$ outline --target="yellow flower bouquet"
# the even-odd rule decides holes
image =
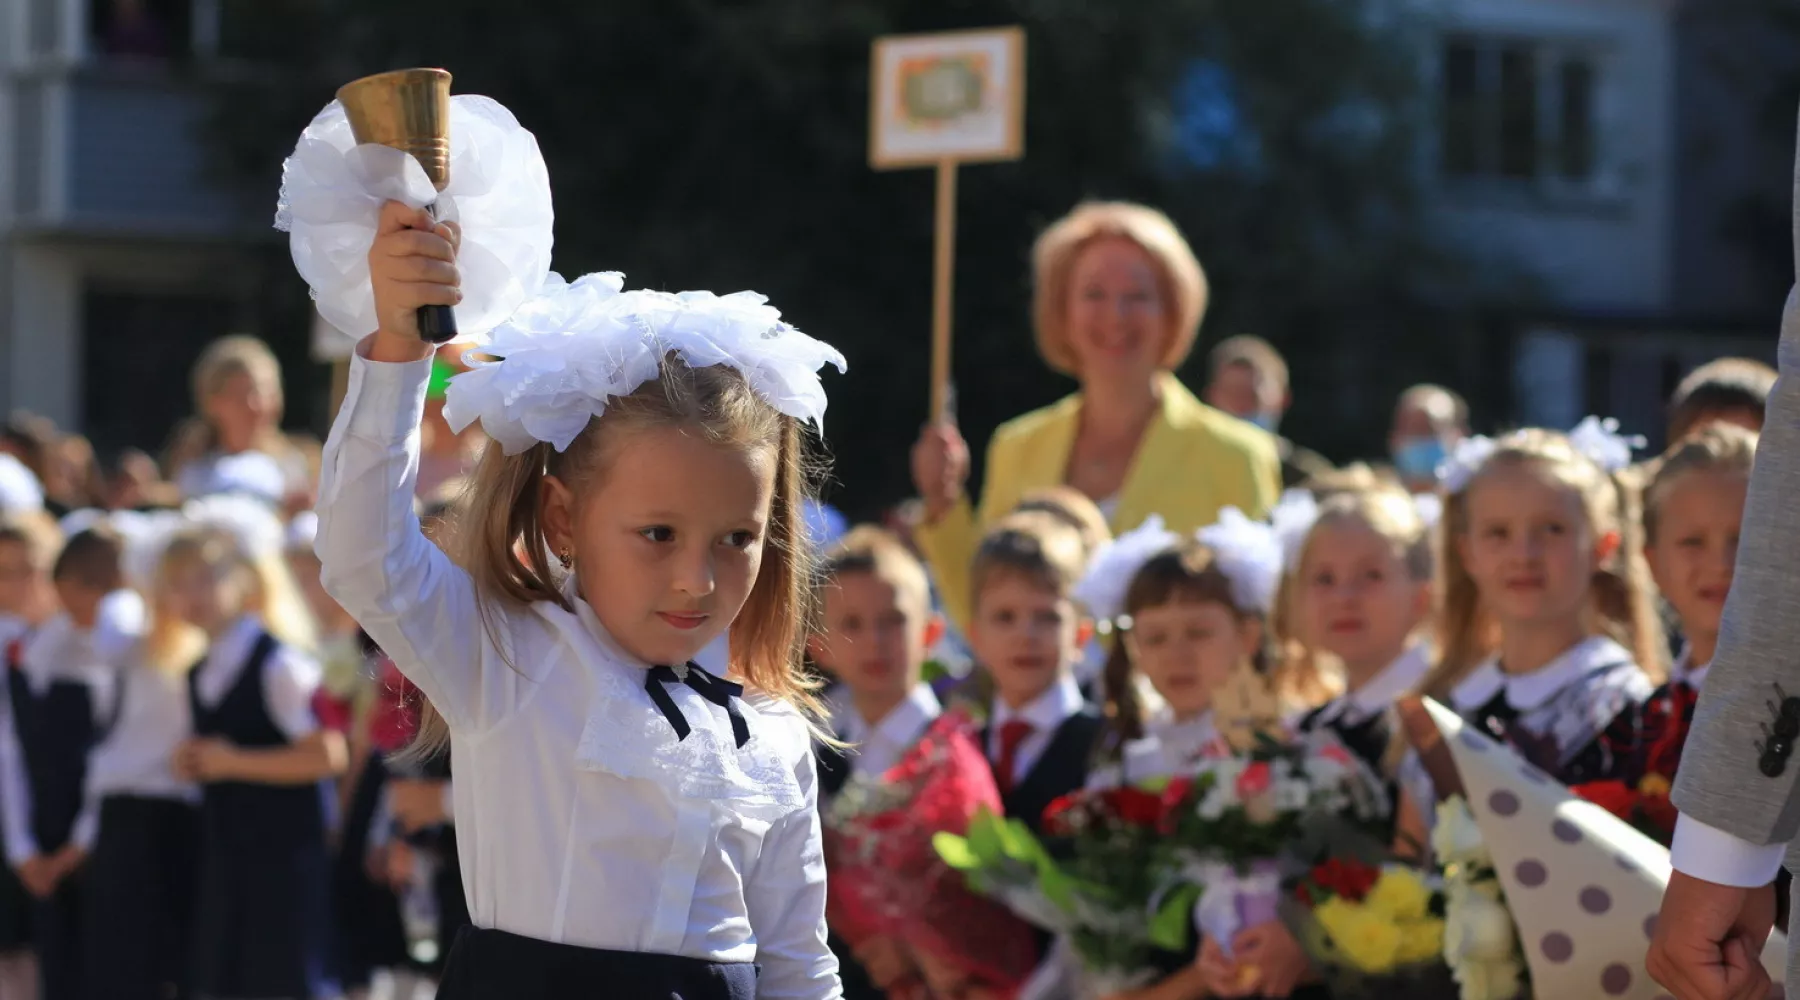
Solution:
[[[1352,859],[1334,857],[1312,868],[1293,888],[1296,936],[1306,948],[1316,968],[1326,975],[1334,998],[1381,997],[1385,1000],[1443,995],[1445,988],[1453,991],[1443,959],[1445,925],[1442,894],[1418,870],[1398,865],[1376,866]]]

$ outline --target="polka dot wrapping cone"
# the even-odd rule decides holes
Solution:
[[[1644,960],[1671,869],[1668,850],[1598,805],[1586,801],[1437,702],[1424,702],[1443,736],[1466,792],[1467,802],[1493,858],[1530,972],[1533,994],[1539,998],[1620,998],[1650,1000],[1668,996],[1645,972]],[[1777,983],[1785,975],[1786,939],[1776,932],[1761,957]]]

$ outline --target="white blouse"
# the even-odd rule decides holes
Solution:
[[[95,725],[103,728],[111,719],[110,706],[102,706],[104,692],[110,690],[112,674],[122,666],[137,643],[143,623],[142,602],[129,592],[118,592],[102,600],[94,629],[78,629],[66,613],[55,616],[25,638],[19,667],[29,689],[40,695],[55,681],[73,681],[88,686]],[[16,867],[41,851],[31,831],[31,796],[9,696],[6,711],[0,717],[0,818],[4,822],[7,862]],[[92,847],[96,831],[93,815],[84,809],[71,832],[71,839],[84,850]]]
[[[828,1000],[841,992],[824,920],[825,878],[810,733],[796,709],[752,691],[741,699],[750,741],[738,748],[727,713],[682,683],[664,688],[693,731],[681,740],[647,694],[645,667],[613,643],[583,600],[571,613],[545,601],[529,607],[494,607],[485,628],[473,581],[421,535],[412,502],[429,359],[403,364],[372,363],[359,354],[352,361],[346,397],[325,449],[318,543],[325,585],[442,713],[452,730],[458,848],[474,925],[579,946],[759,964],[758,997]]]

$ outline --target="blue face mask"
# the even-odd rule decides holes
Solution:
[[[1279,416],[1268,412],[1257,412],[1245,418],[1250,423],[1270,433],[1275,433],[1279,422]]]
[[[1417,437],[1405,439],[1394,450],[1392,456],[1396,470],[1403,479],[1414,482],[1436,481],[1438,467],[1449,457],[1447,449],[1441,440],[1435,437]]]

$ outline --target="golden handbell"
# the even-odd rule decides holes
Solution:
[[[443,191],[450,181],[450,98],[451,74],[443,69],[421,68],[391,71],[361,78],[341,87],[337,93],[357,144],[379,144],[403,151],[416,158],[436,190]],[[421,338],[434,343],[445,343],[457,336],[454,314],[449,306],[423,306],[417,311]]]

